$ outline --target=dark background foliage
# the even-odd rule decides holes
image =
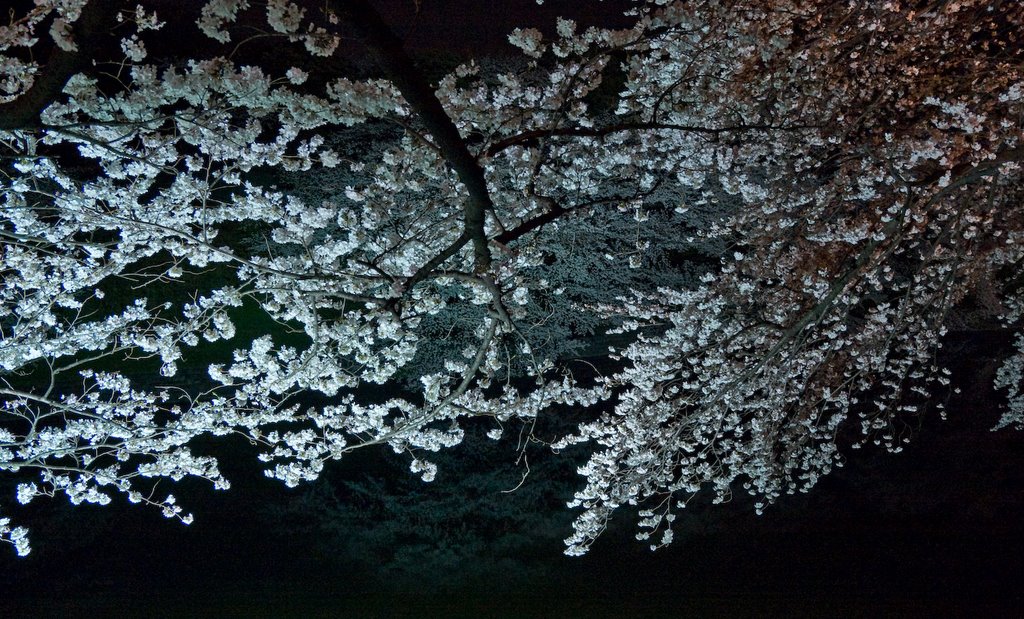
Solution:
[[[0,607],[24,616],[400,616],[615,616],[877,616],[884,612],[902,616],[1012,616],[1021,609],[1024,536],[1024,437],[1017,433],[988,431],[998,417],[999,396],[989,391],[1000,335],[952,336],[946,353],[959,360],[954,377],[963,392],[951,398],[949,422],[927,417],[916,439],[899,456],[872,450],[852,451],[846,465],[808,494],[788,497],[759,517],[739,495],[730,505],[696,506],[676,520],[677,542],[655,553],[633,540],[628,525],[614,526],[585,558],[560,556],[560,538],[569,534],[569,514],[563,506],[575,484],[572,457],[555,459],[538,447],[526,450],[532,473],[516,491],[504,494],[522,479],[513,427],[496,443],[472,431],[461,448],[439,458],[441,472],[431,485],[409,476],[401,460],[383,451],[364,451],[331,468],[320,482],[291,490],[257,476],[243,444],[224,463],[236,486],[225,494],[198,487],[183,489],[198,517],[189,528],[162,519],[158,514],[119,504],[103,508],[32,504],[36,548],[25,560],[3,555]],[[563,422],[542,419],[534,432],[542,438]]]

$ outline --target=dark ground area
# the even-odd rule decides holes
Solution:
[[[405,556],[402,536],[386,538],[397,547],[380,551],[380,564],[357,551],[380,542],[378,529],[349,515],[348,525],[316,528],[302,517],[305,490],[290,491],[254,476],[254,461],[230,492],[214,494],[198,487],[186,495],[198,518],[190,528],[177,525],[143,509],[121,507],[65,509],[55,502],[39,504],[42,524],[35,523],[36,548],[26,560],[3,555],[0,606],[11,617],[198,617],[462,616],[467,617],[561,616],[681,617],[686,616],[939,616],[1016,617],[1024,611],[1021,583],[1024,576],[1024,435],[1011,431],[989,432],[997,417],[998,398],[988,388],[996,363],[985,355],[993,343],[975,338],[950,348],[965,362],[959,372],[963,393],[951,399],[948,423],[930,417],[904,453],[892,455],[873,450],[849,452],[849,463],[808,494],[789,497],[758,518],[744,499],[679,517],[675,544],[654,554],[634,540],[625,513],[585,558],[561,557],[559,541],[521,513],[533,508],[530,485],[546,482],[534,475],[518,493],[499,495],[508,512],[509,530],[484,532],[479,548],[467,550],[476,518],[460,519],[464,535],[453,539],[448,563],[437,559],[446,541],[426,554]],[[444,498],[468,502],[466,476],[507,468],[512,454],[495,448],[472,461],[477,470],[451,470],[406,504],[398,494],[390,499],[403,513],[366,510],[366,519],[394,519],[421,528],[429,515],[415,513],[417,503],[436,511]],[[374,458],[350,461],[335,479],[361,480],[383,464]],[[551,501],[539,517],[567,535],[571,514]],[[404,544],[422,543],[411,531]]]

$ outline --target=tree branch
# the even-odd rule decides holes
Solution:
[[[39,116],[44,109],[58,98],[70,78],[86,65],[89,57],[81,52],[94,47],[95,36],[103,30],[102,25],[110,22],[108,18],[115,4],[107,0],[93,0],[84,7],[78,20],[72,24],[74,39],[79,51],[64,51],[59,46],[55,46],[40,74],[29,89],[23,94],[10,102],[0,105],[0,130],[31,129],[40,127]]]
[[[470,153],[457,128],[446,112],[430,86],[416,69],[414,62],[405,51],[400,40],[395,36],[379,14],[366,0],[344,0],[338,4],[338,12],[357,32],[377,62],[418,116],[433,138],[435,145],[447,164],[456,174],[467,190],[468,198],[464,207],[464,231],[474,243],[475,271],[483,272],[490,268],[491,260],[484,228],[486,211],[493,209],[483,170],[474,156]]]
[[[718,128],[655,122],[642,122],[640,123],[626,123],[604,127],[570,127],[530,130],[508,137],[493,144],[484,152],[484,156],[491,157],[512,146],[544,138],[560,136],[581,137],[604,137],[613,133],[632,131],[668,130],[716,135],[724,133],[748,131],[792,131],[813,128],[809,126],[738,125]]]
[[[532,231],[540,228],[547,224],[552,222],[575,209],[568,209],[563,207],[550,197],[535,195],[536,198],[547,206],[548,210],[541,214],[530,219],[524,221],[514,228],[505,231],[493,239],[502,244],[506,245],[518,239]]]

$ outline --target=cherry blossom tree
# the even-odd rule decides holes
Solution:
[[[703,190],[717,186],[740,199],[736,211],[704,232],[726,237],[733,244],[721,271],[708,275],[700,288],[637,296],[607,310],[627,317],[624,330],[656,323],[666,328],[655,337],[641,335],[622,354],[628,366],[604,384],[618,393],[614,410],[559,444],[593,440],[604,446],[581,471],[588,481],[574,503],[584,509],[568,542],[570,554],[584,552],[620,505],[642,505],[639,537],[661,545],[671,542],[673,513],[705,490],[721,503],[741,488],[758,498],[758,512],[784,494],[807,490],[843,460],[838,445],[875,443],[897,453],[910,436],[908,417],[919,415],[949,380],[934,359],[952,309],[974,289],[1020,269],[1021,49],[1014,33],[1024,15],[1018,5],[982,2],[898,3],[769,2],[740,7],[726,3],[677,3],[651,14],[648,31],[669,32],[629,61],[622,108],[649,123],[668,126],[719,123],[778,126],[677,149],[682,182]],[[1019,361],[1011,361],[999,378],[1017,399]]]
[[[227,488],[206,438],[241,436],[255,445],[269,475],[292,485],[317,477],[327,461],[375,444],[409,454],[411,470],[430,482],[437,469],[425,454],[459,443],[468,418],[493,417],[495,438],[505,423],[568,407],[600,411],[553,447],[596,445],[574,505],[584,509],[567,544],[571,555],[584,552],[620,506],[640,506],[641,537],[671,542],[673,513],[701,491],[723,501],[741,487],[765,503],[809,487],[841,462],[840,445],[876,443],[896,452],[908,437],[905,425],[949,380],[934,360],[951,311],[981,285],[995,292],[1009,325],[1020,321],[1015,282],[1021,258],[1022,7],[1009,1],[887,2],[668,0],[629,3],[634,27],[584,30],[560,18],[553,38],[521,28],[508,37],[522,55],[503,64],[471,59],[431,84],[369,0],[295,4],[287,0],[210,0],[180,23],[148,6],[97,0],[38,0],[0,30],[0,194],[0,269],[0,467],[17,480],[17,500],[62,494],[73,502],[107,503],[118,493],[186,522],[192,519],[158,483],[197,476]],[[594,332],[627,334],[612,374],[577,381],[563,362]],[[1002,425],[1020,425],[1020,353],[998,376],[1012,400]],[[26,530],[3,518],[0,535],[27,554]],[[369,52],[373,68],[344,64],[347,55]],[[196,31],[184,43],[167,29]]]

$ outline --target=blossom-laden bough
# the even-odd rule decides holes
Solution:
[[[410,453],[411,469],[429,481],[437,470],[424,454],[459,443],[467,418],[530,419],[546,410],[603,406],[604,413],[553,445],[596,444],[574,505],[583,509],[567,552],[584,553],[620,506],[641,506],[641,538],[671,542],[674,512],[703,490],[724,501],[741,487],[759,498],[758,510],[788,492],[807,490],[841,461],[839,446],[874,442],[896,452],[908,437],[904,425],[949,382],[934,355],[957,304],[984,287],[1009,325],[1020,321],[1022,78],[1024,8],[1008,2],[671,1],[628,2],[632,28],[583,30],[561,18],[551,39],[530,28],[510,34],[520,58],[469,60],[431,85],[369,0],[295,4],[287,0],[211,0],[180,24],[142,3],[130,9],[106,0],[43,0],[0,30],[0,148],[3,154],[0,212],[0,467],[17,480],[19,502],[46,495],[104,504],[117,492],[187,522],[191,518],[157,482],[194,476],[227,488],[205,438],[239,435],[256,445],[270,475],[292,485],[317,477],[326,462],[371,444]],[[632,333],[610,375],[577,382],[564,362],[592,332]],[[1020,425],[1020,352],[997,378],[1012,397],[1003,425]],[[4,519],[0,535],[28,553],[25,530]],[[374,68],[346,63],[356,43],[374,59]],[[197,31],[189,47],[167,29]]]

